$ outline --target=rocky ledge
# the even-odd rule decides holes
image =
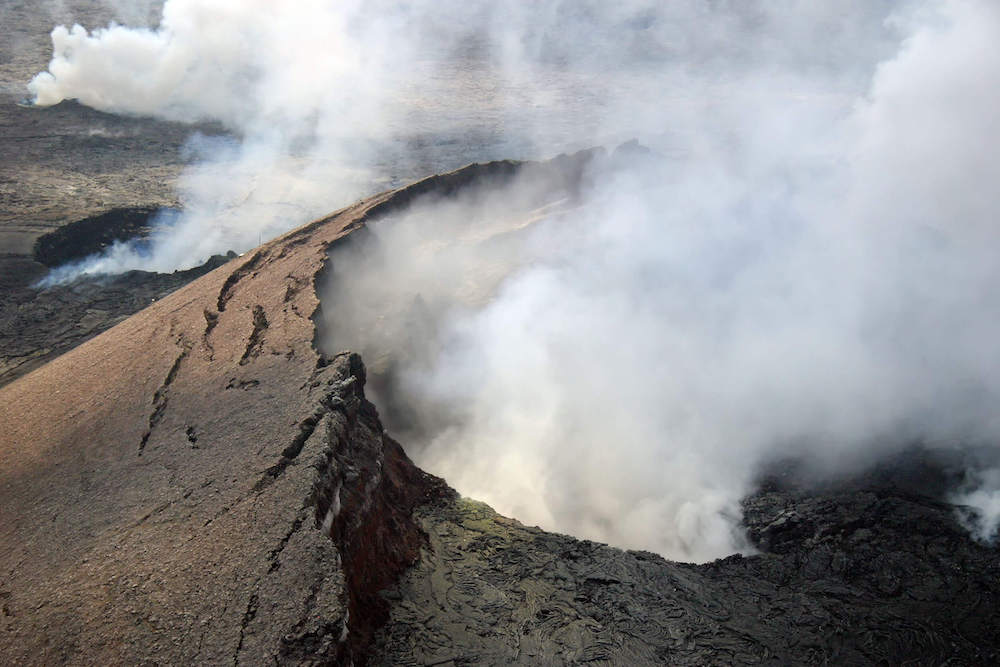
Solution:
[[[955,520],[951,505],[906,491],[907,475],[868,473],[812,494],[773,485],[746,500],[747,529],[762,552],[746,557],[737,555],[704,565],[672,563],[650,553],[624,551],[520,525],[471,500],[440,500],[416,512],[429,540],[420,561],[388,595],[395,602],[390,621],[380,633],[375,654],[381,664],[920,664],[994,664],[1000,657],[997,640],[1000,562],[996,550],[973,543]]]

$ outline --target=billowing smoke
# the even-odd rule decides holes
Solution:
[[[74,99],[100,110],[186,121],[213,119],[231,130],[233,141],[193,137],[190,150],[197,165],[177,186],[186,214],[148,253],[126,246],[81,265],[80,271],[109,272],[138,268],[160,270],[195,265],[214,253],[244,249],[357,198],[421,176],[478,160],[538,156],[643,135],[682,135],[698,131],[704,114],[729,114],[739,105],[814,96],[842,97],[866,75],[873,59],[893,46],[870,3],[861,0],[818,9],[798,0],[778,9],[769,3],[662,3],[640,0],[614,4],[597,1],[526,4],[516,0],[306,1],[284,4],[261,0],[166,0],[156,27],[58,27],[52,32],[53,60],[28,86],[38,106]]]
[[[279,9],[274,3],[168,0],[157,29],[56,30],[54,62],[31,85],[39,105],[73,97],[102,110],[224,122],[234,139],[195,141],[201,160],[181,183],[186,212],[142,266],[175,267],[230,248],[238,250],[373,189],[477,159],[535,156],[636,137],[652,151],[628,150],[592,162],[570,193],[536,176],[473,189],[450,201],[428,201],[372,225],[372,237],[335,257],[324,304],[328,347],[362,350],[391,429],[400,432],[416,461],[458,487],[529,523],[686,559],[706,559],[742,549],[739,502],[765,464],[793,457],[829,472],[861,467],[917,441],[936,447],[995,443],[998,436],[1000,297],[998,144],[993,127],[1000,95],[1000,10],[991,2],[836,3],[652,2],[303,2]],[[973,475],[958,500],[973,506],[980,536],[995,535],[997,478]]]
[[[527,13],[516,3],[324,1],[314,0],[281,5],[264,0],[168,0],[157,28],[136,29],[116,24],[89,32],[81,26],[57,27],[52,34],[54,53],[48,71],[38,74],[28,86],[36,105],[46,106],[71,98],[103,111],[151,115],[178,121],[215,120],[231,130],[233,141],[194,137],[189,148],[197,165],[178,184],[186,215],[147,254],[126,245],[81,265],[81,271],[110,272],[138,268],[157,270],[195,265],[214,253],[244,249],[358,198],[427,174],[478,160],[540,153],[599,141],[608,112],[607,83],[623,88],[640,83],[595,77],[568,65],[585,49],[579,43],[545,46],[546,54],[533,53],[559,32],[564,13],[577,29],[597,37],[608,25],[589,25],[571,4],[549,17],[549,8]],[[636,11],[595,8],[600,20],[622,21]],[[614,55],[621,40],[611,40],[602,50],[613,58],[605,67],[632,60],[629,54]],[[530,57],[539,67],[529,73],[524,64]]]
[[[593,163],[583,201],[538,200],[536,175],[497,190],[424,205],[372,225],[374,239],[335,253],[327,302],[330,345],[365,349],[377,384],[384,375],[388,419],[422,464],[468,493],[532,524],[687,559],[709,559],[742,548],[739,504],[766,463],[803,458],[817,473],[849,472],[918,442],[933,448],[996,441],[1000,427],[994,408],[1000,395],[1000,355],[993,341],[1000,328],[1000,256],[995,219],[1000,195],[990,184],[1000,173],[998,158],[984,149],[1000,83],[997,16],[970,5],[913,24],[898,53],[875,68],[868,90],[844,107],[757,100],[746,128],[710,119],[696,146],[663,143],[657,152]],[[974,529],[985,539],[996,529],[996,476],[982,475],[956,501],[979,507]]]
[[[987,543],[996,543],[1000,526],[1000,468],[987,468],[970,470],[966,486],[951,496],[950,501],[968,509],[961,514],[965,526],[980,540]]]

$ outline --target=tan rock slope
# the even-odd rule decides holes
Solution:
[[[363,372],[353,357],[322,364],[313,348],[312,314],[318,304],[312,285],[330,244],[357,227],[377,198],[287,236],[206,276],[2,390],[0,461],[0,560],[3,564],[3,663],[138,663],[145,660],[219,663],[262,653],[290,633],[312,631],[317,624],[336,625],[339,636],[346,617],[342,575],[334,545],[314,527],[313,460],[330,454],[329,430],[343,437],[367,427],[378,440],[377,420],[358,418]]]
[[[848,487],[807,494],[775,482],[747,502],[748,530],[767,553],[700,566],[670,563],[652,554],[623,551],[529,528],[455,495],[441,481],[418,470],[382,428],[375,407],[364,398],[365,369],[357,354],[326,357],[315,350],[316,284],[332,246],[376,217],[427,194],[446,195],[474,181],[501,180],[524,168],[554,171],[569,191],[589,155],[528,167],[509,162],[475,165],[369,199],[288,234],[213,271],[0,391],[0,662],[7,664],[362,664],[477,664],[833,662],[847,664],[951,657],[966,665],[1000,660],[997,551],[972,543],[956,523],[950,507],[877,476]],[[937,475],[932,461],[907,478]]]

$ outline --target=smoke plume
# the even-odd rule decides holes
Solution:
[[[167,0],[155,27],[113,24],[90,31],[78,25],[53,29],[53,61],[27,86],[36,105],[46,106],[71,98],[106,112],[155,116],[178,121],[215,120],[231,130],[233,141],[192,137],[190,149],[194,168],[177,186],[187,214],[146,254],[126,245],[80,266],[79,271],[165,270],[196,265],[215,252],[239,251],[371,192],[477,160],[540,156],[629,138],[701,132],[705,114],[728,114],[739,105],[791,99],[803,95],[842,96],[865,75],[870,59],[892,48],[875,14],[860,0],[820,10],[800,1],[776,9],[768,3],[672,3],[668,9],[648,0],[633,0],[613,6],[594,0],[526,6],[520,2],[306,0],[281,6],[266,0]]]
[[[390,430],[401,431],[416,462],[470,494],[532,524],[684,559],[708,559],[746,548],[739,529],[740,504],[763,465],[793,456],[827,472],[849,472],[919,441],[933,447],[996,443],[998,435],[1000,299],[997,295],[1000,152],[993,127],[1000,95],[1000,10],[985,0],[898,3],[562,2],[301,2],[285,8],[268,2],[167,0],[158,28],[55,29],[53,63],[30,83],[37,105],[73,98],[106,111],[225,123],[232,139],[193,139],[197,163],[180,183],[186,213],[144,258],[115,260],[115,266],[175,268],[231,248],[239,250],[372,190],[478,159],[539,156],[638,137],[651,151],[627,150],[593,161],[571,195],[529,176],[496,187],[485,184],[448,201],[426,201],[372,225],[370,238],[332,258],[331,282],[323,294],[327,347],[360,349],[371,367]],[[996,475],[982,473],[956,499],[973,507],[980,537],[996,535]]]

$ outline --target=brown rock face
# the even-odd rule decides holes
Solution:
[[[338,659],[342,662],[363,662],[373,634],[389,617],[388,603],[379,594],[394,584],[406,569],[417,562],[426,538],[413,517],[414,508],[428,500],[454,496],[453,492],[441,480],[428,475],[415,467],[398,444],[384,433],[374,406],[363,398],[365,372],[359,355],[346,353],[333,361],[334,366],[347,370],[346,377],[326,381],[334,386],[321,400],[318,410],[300,426],[304,435],[315,425],[325,424],[327,441],[330,445],[316,466],[319,472],[314,489],[316,525],[332,538],[341,553],[348,596],[347,640],[341,644]],[[285,455],[295,455],[294,448]]]

